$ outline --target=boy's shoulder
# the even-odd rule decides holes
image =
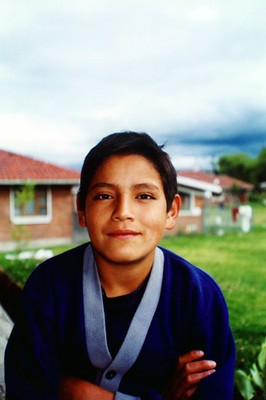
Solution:
[[[224,297],[221,288],[212,276],[202,269],[194,265],[182,257],[167,249],[161,248],[164,255],[164,291],[168,291],[174,293],[179,293],[181,297],[188,299],[193,297],[199,306],[203,304],[207,308],[209,303],[218,304],[225,304]]]
[[[200,271],[201,274],[201,272],[205,274],[205,272],[195,265],[183,257],[176,253],[170,250],[163,247],[159,246],[164,255],[164,261],[167,268],[172,267],[175,271],[179,271],[180,273],[180,270],[189,273],[196,273]]]
[[[84,252],[89,243],[85,243],[80,245],[56,255],[44,261],[38,265],[32,273],[29,279],[31,281],[35,279],[41,279],[46,277],[50,279],[55,278],[61,278],[73,275],[80,274],[82,270],[83,263]]]

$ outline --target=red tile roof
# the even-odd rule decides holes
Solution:
[[[186,170],[182,171],[179,171],[178,174],[180,176],[186,177],[198,180],[205,182],[220,185],[224,190],[232,188],[234,185],[246,190],[250,190],[254,187],[251,184],[235,178],[230,177],[226,175],[218,175],[212,174],[214,173],[199,171]]]
[[[2,184],[16,181],[20,181],[22,182],[28,180],[48,182],[53,183],[57,182],[73,184],[79,182],[80,174],[77,170],[62,167],[39,160],[0,149],[0,180]]]

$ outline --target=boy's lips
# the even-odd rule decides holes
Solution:
[[[139,235],[139,232],[127,229],[116,229],[108,233],[108,237],[109,236],[117,238],[128,238]]]

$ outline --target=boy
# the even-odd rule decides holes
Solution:
[[[168,400],[192,398],[205,400],[212,399],[232,400],[235,353],[234,344],[228,322],[227,308],[220,290],[212,279],[205,273],[178,256],[158,246],[164,231],[174,228],[180,206],[180,198],[177,194],[176,173],[167,154],[146,134],[124,132],[107,136],[88,153],[83,165],[77,203],[79,223],[88,230],[90,242],[46,261],[35,270],[26,284],[24,296],[24,312],[14,329],[9,341],[6,354],[6,375],[7,399],[116,400]],[[208,359],[202,361],[203,353]]]

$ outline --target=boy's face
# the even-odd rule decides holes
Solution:
[[[102,260],[114,264],[130,264],[146,261],[152,263],[155,249],[161,238],[165,229],[172,229],[175,223],[179,209],[179,195],[175,200],[171,209],[167,212],[166,200],[160,175],[151,162],[142,156],[134,155],[120,155],[110,156],[97,170],[89,186],[86,198],[85,211],[79,209],[78,213],[80,225],[87,228],[98,264]]]

